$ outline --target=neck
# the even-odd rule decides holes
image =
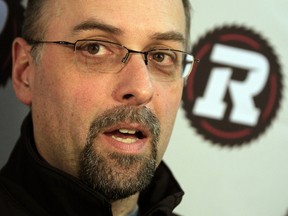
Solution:
[[[139,195],[138,193],[127,198],[120,200],[118,200],[112,203],[112,208],[113,216],[126,216],[130,213],[136,208]]]

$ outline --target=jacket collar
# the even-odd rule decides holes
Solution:
[[[96,215],[112,215],[110,203],[99,193],[93,190],[74,177],[62,171],[51,166],[41,158],[36,149],[33,137],[33,127],[31,114],[29,114],[25,120],[22,126],[20,139],[18,141],[7,164],[3,169],[1,174],[7,181],[7,186],[11,192],[32,214],[39,215],[87,215],[92,213]],[[160,212],[165,215],[171,215],[172,211],[180,202],[184,193],[166,165],[162,162],[159,166],[152,181],[146,190],[140,193],[139,203],[138,204],[141,215],[156,215]]]

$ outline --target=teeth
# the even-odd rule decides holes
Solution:
[[[124,142],[123,143],[129,144],[133,143],[137,141],[137,139],[133,138],[123,138],[117,137],[113,135],[112,138],[120,142]]]
[[[119,128],[119,132],[125,134],[136,134],[136,130],[120,129]]]
[[[121,128],[123,129],[119,129],[118,131],[123,134],[135,135],[135,136],[131,137],[125,137],[127,138],[120,137],[116,135],[113,135],[112,138],[118,141],[126,144],[130,144],[135,143],[138,139],[139,141],[139,139],[136,135],[137,134],[137,130],[129,129]]]

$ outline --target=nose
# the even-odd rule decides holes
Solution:
[[[122,69],[117,75],[115,79],[117,79],[115,87],[113,92],[113,96],[115,100],[123,105],[137,106],[144,105],[148,103],[152,100],[154,93],[154,89],[153,80],[151,80],[148,69],[141,55],[131,55],[125,65]]]

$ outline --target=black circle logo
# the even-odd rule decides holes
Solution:
[[[224,146],[232,146],[250,142],[253,139],[258,137],[270,124],[280,106],[282,87],[281,78],[282,80],[281,69],[276,56],[270,45],[261,36],[250,29],[239,26],[223,26],[225,27],[215,29],[204,36],[192,47],[192,51],[196,58],[200,59],[200,63],[195,65],[193,70],[188,79],[183,91],[183,107],[185,110],[187,118],[191,121],[191,125],[196,128],[198,133],[211,142],[217,144]]]

